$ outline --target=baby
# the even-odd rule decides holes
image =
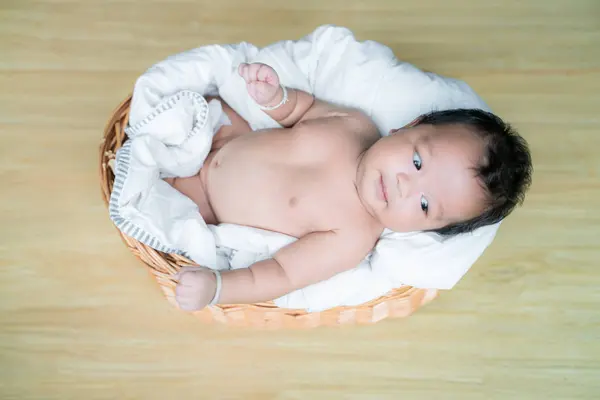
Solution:
[[[207,224],[232,223],[278,232],[295,237],[296,241],[282,248],[270,258],[246,268],[219,273],[205,268],[184,268],[177,275],[176,299],[183,310],[199,310],[210,304],[252,303],[272,300],[355,267],[372,251],[384,229],[400,232],[415,231],[433,231],[446,235],[468,232],[482,226],[495,223],[508,215],[522,200],[531,180],[531,160],[526,142],[498,117],[482,110],[464,109],[435,112],[421,116],[407,126],[391,131],[389,136],[382,137],[374,123],[359,110],[340,107],[316,99],[308,93],[281,86],[276,72],[268,64],[241,64],[238,71],[247,84],[248,93],[259,106],[284,128],[253,131],[241,117],[224,103],[224,110],[233,124],[221,128],[214,138],[211,151],[199,173],[193,177],[166,179],[170,184],[195,202]]]

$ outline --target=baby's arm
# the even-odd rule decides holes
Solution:
[[[223,284],[221,296],[219,303],[224,304],[268,301],[282,296],[293,291],[327,279],[337,274],[355,267],[365,258],[375,243],[357,232],[341,231],[314,232],[283,248],[274,254],[273,258],[256,263],[249,268],[230,271],[223,273]]]
[[[355,267],[364,259],[375,244],[376,239],[365,234],[365,229],[349,229],[343,230],[311,233],[278,251],[272,258],[255,263],[248,268],[222,272],[222,289],[218,300],[219,304],[253,303],[273,300],[293,291],[327,279],[339,273]],[[210,270],[184,270],[179,276],[179,284],[176,290],[177,300],[182,308],[188,310],[195,310],[203,308],[214,298],[216,290],[216,277]]]
[[[330,116],[344,116],[355,114],[357,110],[348,109],[317,99],[307,92],[287,87],[284,89],[280,84],[279,77],[273,68],[265,64],[255,63],[251,64],[240,64],[239,73],[246,82],[248,93],[260,107],[268,107],[264,111],[281,125],[285,127],[290,127],[303,120],[320,118]]]

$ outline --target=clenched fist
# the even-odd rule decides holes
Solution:
[[[214,272],[207,268],[203,267],[183,267],[174,277],[179,281],[175,290],[176,300],[180,308],[186,311],[194,311],[202,309],[209,305],[215,295],[217,287],[216,278]]]
[[[271,67],[265,64],[259,63],[251,63],[253,64],[241,63],[238,69],[239,74],[246,82],[249,95],[253,98],[256,103],[262,106],[275,106],[283,99],[283,91],[281,88],[279,78],[275,70]]]

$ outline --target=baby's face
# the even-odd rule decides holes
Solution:
[[[484,210],[485,193],[475,174],[474,168],[482,156],[483,142],[465,127],[460,125],[433,126],[429,125],[419,125],[415,127],[392,131],[390,135],[381,139],[368,149],[360,161],[357,173],[357,186],[359,195],[367,210],[387,228],[397,232],[407,232],[441,228],[449,224],[467,220],[477,216]]]

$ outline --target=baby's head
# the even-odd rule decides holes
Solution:
[[[526,141],[496,115],[477,109],[455,109],[430,113],[420,117],[404,128],[391,131],[389,136],[381,138],[362,155],[357,172],[357,189],[363,203],[370,213],[389,229],[399,232],[418,231],[433,231],[443,235],[452,235],[472,231],[479,227],[496,223],[510,214],[517,205],[522,203],[526,192],[531,182],[532,166],[530,153]]]

